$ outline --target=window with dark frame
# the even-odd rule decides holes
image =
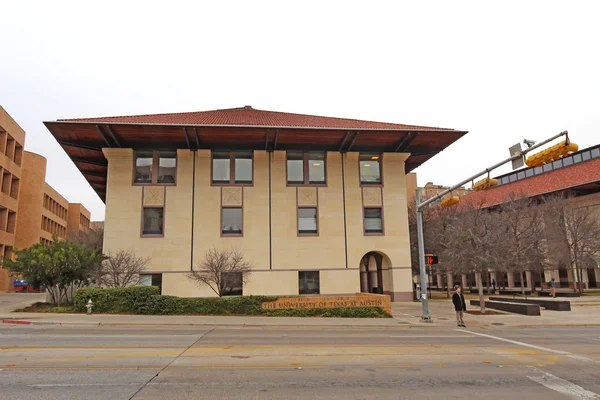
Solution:
[[[160,207],[145,207],[143,210],[143,225],[142,236],[160,236],[164,235],[164,208]]]
[[[326,185],[326,152],[312,152],[288,151],[286,155],[287,159],[287,183],[293,185]]]
[[[320,294],[320,275],[319,271],[298,271],[299,287],[299,294]]]
[[[363,185],[379,185],[382,183],[381,176],[381,166],[380,162],[381,154],[375,154],[361,153],[359,156],[359,160],[360,182]]]
[[[243,296],[243,274],[240,272],[221,272],[221,278],[224,290],[223,296]]]
[[[172,185],[176,184],[176,178],[177,160],[176,151],[136,151],[135,155],[134,176],[134,184],[153,184]]]
[[[249,185],[253,183],[253,155],[252,151],[234,151],[230,152],[224,151],[216,151],[212,153],[212,184],[233,185],[233,184],[244,185]]]
[[[243,233],[243,213],[241,207],[222,207],[221,226],[221,231],[222,235],[230,235],[241,236]]]
[[[298,233],[302,235],[303,234],[307,234],[311,235],[318,234],[318,216],[316,207],[302,207],[298,209]]]
[[[383,229],[382,210],[381,208],[364,208],[364,230],[366,234],[375,233],[383,233]]]

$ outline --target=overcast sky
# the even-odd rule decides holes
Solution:
[[[0,0],[0,103],[27,133],[25,149],[44,155],[48,160],[47,181],[71,202],[81,202],[92,211],[92,220],[104,220],[104,205],[41,122],[63,118],[210,110],[251,105],[258,109],[443,127],[468,130],[469,134],[417,170],[419,185],[432,181],[448,186],[508,156],[508,147],[526,138],[540,140],[566,129],[581,149],[600,142],[600,40],[599,7],[592,1],[507,1],[499,2],[473,1],[368,2],[334,1],[212,1],[208,2],[152,1],[52,1]]]

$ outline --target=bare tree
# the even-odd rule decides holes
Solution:
[[[567,196],[553,196],[547,200],[548,210],[552,216],[549,225],[548,233],[556,259],[568,266],[574,267],[576,276],[575,281],[579,283],[579,292],[583,294],[583,269],[588,268],[589,262],[600,255],[600,216],[592,207],[580,204],[574,198]],[[566,250],[566,254],[561,254],[560,249]]]
[[[103,240],[104,232],[103,227],[99,226],[94,229],[89,229],[78,231],[73,233],[69,236],[68,240],[73,243],[84,245],[93,250],[98,250],[101,254],[103,247]]]
[[[460,261],[462,271],[473,271],[479,279],[479,294],[481,313],[486,313],[483,291],[483,279],[484,273],[489,286],[489,267],[501,264],[503,257],[497,246],[501,239],[501,229],[499,229],[498,214],[490,210],[481,208],[486,199],[480,199],[480,203],[474,203],[467,198],[462,200],[457,216],[456,223],[452,225],[451,237],[455,239],[453,246],[455,259]]]
[[[125,287],[138,284],[139,280],[139,275],[147,270],[147,266],[150,260],[149,258],[137,257],[133,252],[125,250],[120,250],[113,253],[109,253],[102,262],[97,270],[95,279],[99,285],[106,287]]]
[[[525,293],[524,281],[526,272],[533,270],[532,259],[532,253],[534,249],[534,245],[538,245],[537,249],[540,250],[539,237],[534,237],[539,231],[539,225],[541,221],[537,213],[532,211],[537,207],[532,200],[523,194],[511,193],[508,198],[508,201],[502,204],[499,213],[499,221],[501,225],[502,235],[501,240],[497,244],[498,249],[506,256],[502,258],[504,270],[519,273],[520,277],[521,293]]]
[[[214,248],[206,252],[204,259],[198,264],[199,270],[193,270],[188,274],[188,278],[194,280],[199,286],[207,286],[212,290],[220,297],[228,294],[232,292],[238,287],[247,282],[249,276],[252,270],[252,264],[244,259],[243,252],[237,249],[233,249],[221,250]]]

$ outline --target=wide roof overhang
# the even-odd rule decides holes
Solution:
[[[411,154],[405,164],[407,173],[415,169],[467,133],[466,131],[448,130],[438,128],[430,129],[350,129],[319,127],[284,126],[192,124],[155,124],[139,123],[64,121],[59,120],[43,122],[103,201],[105,201],[108,163],[102,151],[104,148],[162,149],[166,150],[181,149],[196,150],[200,149],[241,150],[302,150],[348,152],[402,152]]]

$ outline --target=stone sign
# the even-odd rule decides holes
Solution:
[[[267,310],[284,309],[297,309],[320,308],[355,307],[379,307],[391,314],[391,305],[390,296],[386,295],[380,295],[361,293],[356,295],[344,296],[331,296],[299,297],[281,298],[273,302],[268,302],[262,303],[262,308]]]

